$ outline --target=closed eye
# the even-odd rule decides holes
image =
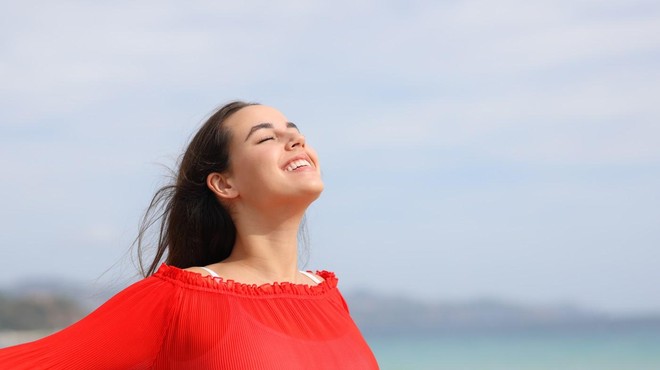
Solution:
[[[269,140],[273,140],[276,138],[272,136],[269,137],[267,137],[262,139],[257,142],[257,144],[260,144]]]

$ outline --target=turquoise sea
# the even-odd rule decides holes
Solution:
[[[539,330],[513,333],[494,333],[446,334],[435,336],[417,336],[408,334],[399,336],[389,334],[384,336],[365,335],[375,355],[382,370],[412,369],[417,370],[560,370],[660,370],[660,331],[657,327],[652,329],[642,328],[618,329],[614,331]]]

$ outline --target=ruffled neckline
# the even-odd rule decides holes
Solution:
[[[268,283],[260,285],[254,284],[247,284],[208,275],[204,276],[198,273],[181,269],[180,268],[163,263],[153,276],[165,279],[180,284],[191,287],[228,293],[247,296],[301,295],[302,296],[312,296],[321,295],[332,289],[336,288],[338,280],[333,272],[322,270],[314,272],[319,276],[323,278],[323,281],[316,285],[297,284],[286,282],[280,282]]]

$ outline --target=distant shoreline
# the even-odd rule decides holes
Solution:
[[[660,313],[634,316],[615,315],[584,309],[569,305],[523,305],[495,299],[483,299],[464,302],[427,302],[404,297],[388,296],[366,291],[355,291],[344,294],[352,316],[363,332],[368,335],[395,335],[434,336],[476,334],[511,334],[541,331],[548,333],[555,331],[559,333],[604,333],[631,330],[648,330],[660,332]],[[0,292],[0,321],[0,344],[35,339],[78,320],[109,298],[115,292],[109,291],[94,291],[75,284],[51,280],[43,282],[16,286]]]

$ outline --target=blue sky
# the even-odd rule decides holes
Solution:
[[[112,266],[110,277],[132,274],[127,252],[141,215],[155,189],[166,180],[163,165],[171,166],[196,128],[215,107],[236,97],[276,106],[303,130],[320,155],[327,189],[307,214],[311,240],[309,267],[336,270],[344,291],[364,287],[392,294],[442,301],[494,297],[535,304],[570,303],[617,313],[660,312],[660,144],[660,6],[654,1],[558,1],[431,1],[243,2],[239,3],[158,1],[97,3],[28,1],[3,4],[0,13],[0,160],[2,165],[0,235],[3,266],[0,281],[10,283],[30,275],[59,276],[91,282]]]

